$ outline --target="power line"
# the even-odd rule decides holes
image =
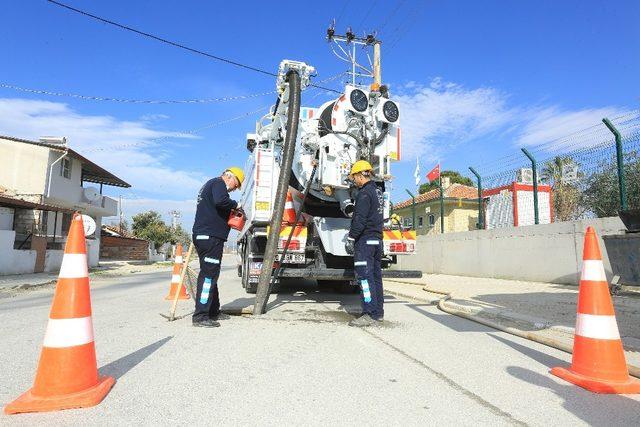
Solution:
[[[197,54],[204,56],[208,58],[241,68],[253,71],[270,76],[277,77],[277,74],[272,72],[248,65],[244,64],[225,58],[176,42],[136,29],[132,27],[109,20],[54,0],[45,0],[49,3],[90,18],[145,37]],[[332,89],[322,87],[311,84],[309,85],[323,89],[339,93],[341,93]]]
[[[169,104],[198,104],[222,102],[226,102],[238,100],[250,99],[279,93],[276,90],[246,95],[212,98],[195,99],[173,100],[163,100],[133,99],[85,95],[40,89],[26,88],[6,83],[0,83],[0,87],[3,88],[28,93],[43,95],[73,98],[90,101],[97,101],[112,102],[134,104],[152,104],[156,105]],[[346,73],[342,72],[331,77],[319,81],[319,83],[325,83],[337,79]]]
[[[379,33],[382,33],[382,31],[387,24],[388,24],[398,11],[405,1],[406,0],[398,0],[396,3],[396,7],[394,8],[390,14],[389,13],[381,26],[378,30]]]
[[[39,89],[27,88],[17,86],[5,83],[0,83],[0,87],[17,91],[36,94],[63,97],[68,97],[85,100],[94,101],[101,101],[136,104],[197,104],[223,102],[254,98],[269,95],[276,94],[277,90],[247,95],[243,95],[226,97],[196,99],[170,100],[130,99],[84,95]]]

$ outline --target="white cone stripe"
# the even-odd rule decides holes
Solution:
[[[605,315],[594,315],[578,313],[577,316],[576,329],[575,334],[583,337],[597,339],[616,340],[620,339],[619,332],[615,316]]]
[[[176,256],[175,259],[174,263],[178,264],[182,264],[183,262],[183,257],[181,256]]]
[[[91,316],[87,317],[67,319],[49,319],[45,335],[43,346],[51,348],[62,348],[83,345],[94,341],[93,329]]]
[[[176,283],[176,284],[180,282],[180,275],[176,274],[173,274],[171,279],[171,283]]]
[[[583,260],[583,266],[582,271],[581,280],[596,281],[606,281],[606,277],[604,268],[602,260]]]
[[[286,202],[285,205],[285,209],[293,209],[293,205],[292,202]]]
[[[86,254],[70,254],[64,253],[59,274],[59,278],[84,278],[88,277],[87,258]]]

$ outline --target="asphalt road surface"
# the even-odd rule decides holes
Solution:
[[[385,325],[362,330],[346,326],[348,321],[359,306],[358,296],[319,292],[308,282],[291,282],[277,295],[271,297],[268,314],[257,317],[234,317],[215,329],[192,328],[190,317],[168,323],[159,313],[168,313],[169,303],[163,299],[169,287],[169,271],[92,280],[93,317],[100,373],[116,377],[116,384],[103,402],[92,408],[40,414],[0,415],[1,425],[277,425],[560,425],[640,425],[640,398],[636,396],[595,395],[549,375],[550,367],[569,364],[571,355],[496,331],[470,321],[440,312],[436,307],[387,296]],[[32,386],[51,301],[52,289],[39,289],[0,300],[0,402],[3,406]],[[219,285],[223,304],[251,306],[253,298],[242,290],[231,259],[224,266]],[[192,308],[192,301],[179,301],[178,314],[188,314]]]

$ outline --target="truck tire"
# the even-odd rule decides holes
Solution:
[[[248,240],[243,251],[241,272],[242,272],[241,278],[242,286],[247,294],[255,294],[257,291],[257,283],[253,283],[253,284],[249,282],[249,254],[251,245],[249,244]]]

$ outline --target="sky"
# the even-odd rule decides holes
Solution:
[[[520,147],[535,148],[540,156],[574,140],[566,137],[588,127],[607,135],[600,122],[603,117],[626,117],[640,109],[640,2],[633,0],[607,1],[583,0],[463,1],[383,0],[326,1],[305,6],[302,2],[280,1],[277,8],[258,1],[206,2],[168,0],[108,1],[63,0],[67,4],[102,17],[214,55],[274,73],[282,59],[296,59],[312,65],[319,71],[315,83],[340,75],[349,67],[334,56],[325,38],[327,28],[335,18],[337,34],[351,26],[358,35],[374,31],[382,42],[382,80],[390,86],[391,97],[400,103],[403,134],[403,159],[394,166],[392,201],[406,199],[404,188],[415,189],[414,170],[419,162],[421,179],[435,164],[467,174],[469,165],[488,175],[523,161]],[[245,136],[274,101],[275,78],[205,57],[101,23],[42,0],[5,3],[0,31],[0,134],[34,140],[43,135],[66,136],[71,147],[133,185],[129,190],[105,186],[105,194],[122,198],[125,217],[150,209],[158,210],[168,221],[170,210],[181,210],[183,227],[190,229],[195,211],[195,196],[202,183],[232,165],[246,164]],[[320,89],[310,89],[303,94],[303,105],[316,107],[337,95]],[[169,103],[129,103],[71,97],[69,93],[89,97],[154,101],[219,99],[215,102]],[[343,77],[320,84],[336,90],[343,88]],[[65,96],[16,90],[6,85],[61,94]]]

